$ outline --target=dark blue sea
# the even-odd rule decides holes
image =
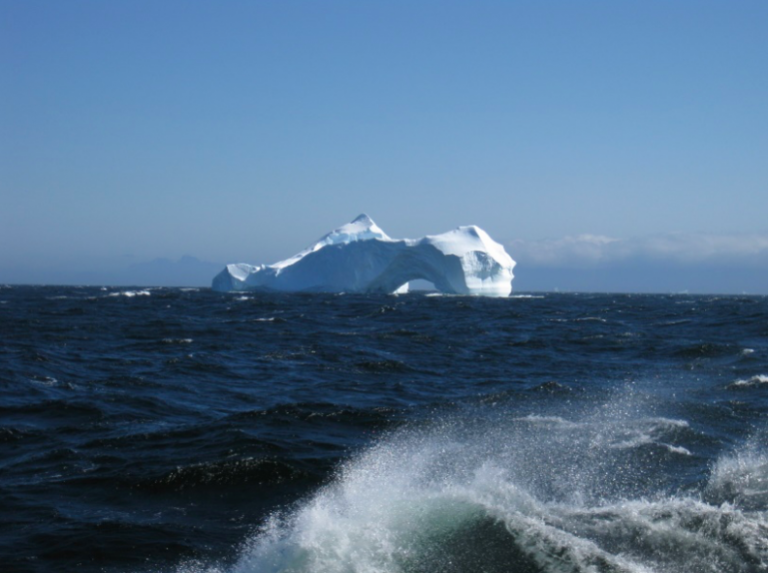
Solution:
[[[205,289],[147,289],[10,286],[0,288],[0,568],[1,572],[240,573],[417,573],[705,573],[768,572],[768,298],[747,296],[524,294],[498,299],[408,294],[403,296],[222,294]]]

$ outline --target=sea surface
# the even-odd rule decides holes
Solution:
[[[747,296],[522,294],[496,299],[411,294],[399,296],[223,294],[204,289],[147,289],[0,286],[0,572],[324,573],[550,573],[715,573],[768,571],[768,298]]]

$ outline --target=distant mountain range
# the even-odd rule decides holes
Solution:
[[[0,283],[24,284],[119,286],[184,286],[207,287],[211,285],[212,278],[224,268],[225,264],[202,261],[192,256],[184,256],[176,261],[163,258],[128,265],[112,260],[107,264],[86,266],[60,265],[0,268]]]

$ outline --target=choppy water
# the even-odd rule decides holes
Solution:
[[[214,572],[574,572],[768,572],[768,299],[763,297],[650,296],[553,294],[496,299],[427,296],[221,295],[202,289],[131,289],[0,287],[0,571]]]

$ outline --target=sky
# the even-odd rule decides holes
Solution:
[[[634,1],[360,1],[0,0],[0,283],[104,281],[157,260],[268,263],[288,257],[359,214],[367,213],[392,237],[417,237],[472,223],[481,226],[519,261],[516,281],[535,289],[559,286],[535,272],[579,271],[585,290],[609,289],[608,271],[616,265],[659,274],[658,290],[670,264],[681,272],[738,266],[754,274],[729,290],[768,293],[768,13],[765,1],[652,0]],[[710,288],[689,272],[691,290]]]

